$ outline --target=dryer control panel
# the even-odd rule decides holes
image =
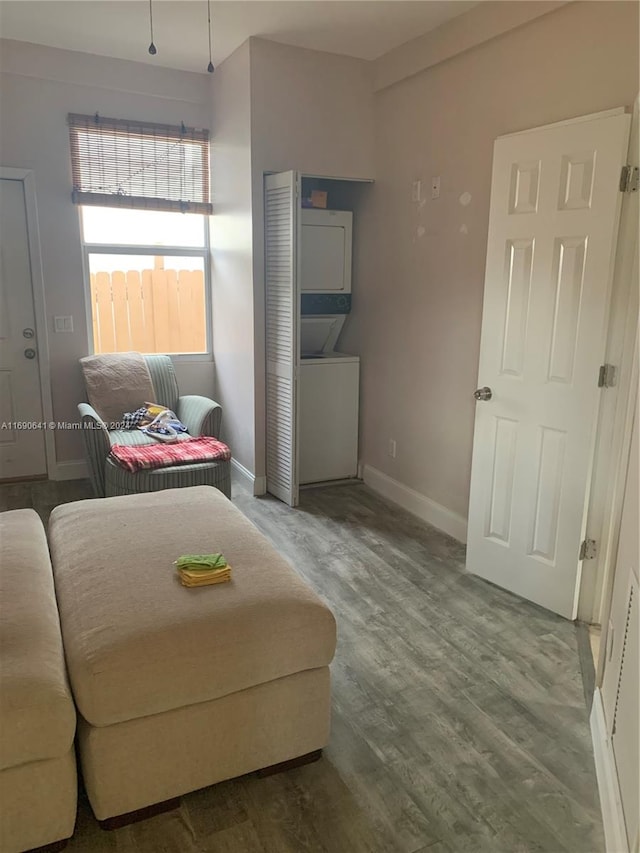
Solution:
[[[301,292],[301,312],[302,316],[316,315],[345,315],[350,313],[351,309],[351,294],[313,293]]]

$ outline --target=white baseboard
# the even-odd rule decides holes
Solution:
[[[65,480],[86,479],[90,477],[88,466],[85,460],[74,460],[70,461],[57,463],[54,470],[49,474],[49,478],[53,480]]]
[[[235,471],[245,482],[248,487],[252,490],[254,486],[255,478],[251,472],[234,458],[231,458],[231,466]]]
[[[594,693],[590,721],[596,771],[605,836],[606,848],[607,853],[629,853],[619,787],[612,746],[608,737],[603,703],[600,689],[596,688]]]
[[[231,461],[232,466],[238,475],[242,477],[248,487],[252,492],[254,496],[266,494],[266,477],[257,477],[244,466],[235,459],[233,457]]]
[[[463,517],[410,488],[395,480],[371,466],[364,464],[362,471],[362,478],[367,485],[382,496],[405,509],[422,520],[439,529],[461,542],[465,543],[467,534],[467,520]]]

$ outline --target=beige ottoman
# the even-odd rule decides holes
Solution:
[[[335,621],[330,611],[248,520],[216,488],[203,486],[148,494],[84,501],[55,508],[50,521],[50,541],[63,637],[71,683],[80,716],[78,740],[85,785],[95,814],[99,820],[136,811],[201,787],[321,749],[328,741],[330,710],[329,666],[335,650]],[[191,589],[180,586],[172,563],[180,554],[222,552],[232,567],[231,583]]]
[[[51,566],[43,525],[34,510],[26,509],[0,513],[0,852],[13,853],[60,842],[72,835],[76,816],[77,790],[75,754],[73,746],[76,716],[67,680]]]

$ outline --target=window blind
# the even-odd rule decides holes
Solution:
[[[76,204],[209,214],[213,211],[209,198],[209,130],[178,126],[75,114],[68,114],[73,187],[72,198]]]

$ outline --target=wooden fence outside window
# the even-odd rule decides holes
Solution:
[[[146,353],[191,353],[206,352],[206,310],[204,274],[202,270],[163,269],[164,257],[154,258],[154,269],[102,272],[90,274],[94,348],[96,353],[135,351]]]

